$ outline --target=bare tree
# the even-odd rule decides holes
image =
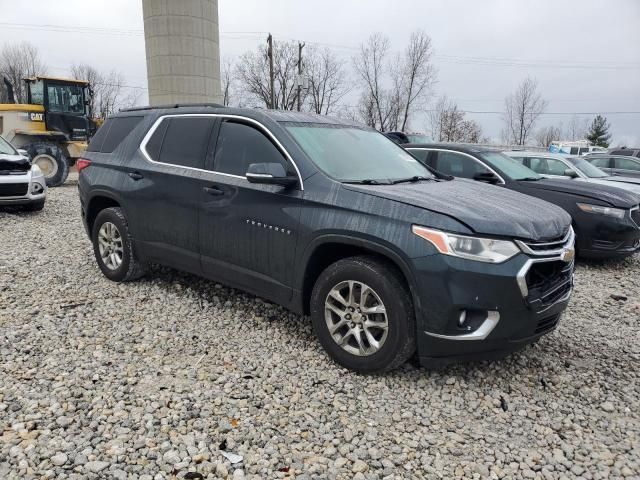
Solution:
[[[5,45],[0,52],[0,77],[6,77],[12,85],[14,90],[15,99],[17,103],[25,103],[28,101],[27,96],[27,91],[24,84],[24,78],[46,74],[48,69],[45,63],[40,57],[38,49],[32,44],[28,42],[21,42],[21,43]],[[2,101],[7,101],[6,94],[4,88],[0,88],[3,92]]]
[[[298,54],[297,45],[293,42],[274,42],[273,52],[274,62],[274,91],[275,109],[292,110],[297,101],[297,60]],[[236,68],[237,77],[244,91],[253,97],[254,103],[261,104],[268,108],[271,102],[271,92],[269,74],[269,63],[265,47],[261,48],[254,52],[247,52],[241,56]]]
[[[537,81],[528,76],[519,86],[516,91],[505,98],[505,111],[503,119],[506,127],[503,131],[503,139],[510,143],[521,145],[525,145],[530,138],[536,123],[539,117],[546,109],[547,103],[537,91]]]
[[[97,118],[105,118],[115,113],[123,108],[128,108],[136,105],[142,93],[141,89],[127,86],[125,78],[123,74],[115,70],[105,74],[88,64],[79,64],[71,66],[71,74],[75,79],[88,81],[91,89],[92,94],[89,101],[90,111],[93,116]]]
[[[318,114],[323,114],[327,115],[336,109],[337,104],[350,90],[347,84],[347,77],[344,61],[340,60],[327,48],[320,50],[312,47],[308,47],[306,55],[306,60],[303,60],[304,70],[308,79],[308,100],[310,110]]]
[[[231,103],[233,87],[234,87],[233,82],[234,64],[232,58],[225,58],[222,64],[221,73],[221,82],[223,102],[223,106],[229,106]]]
[[[438,141],[451,142],[456,142],[479,143],[482,137],[482,130],[480,126],[476,121],[465,119],[465,112],[459,109],[456,103],[445,96],[441,96],[429,114],[429,121],[431,137]]]
[[[382,131],[386,131],[391,113],[390,109],[391,103],[389,92],[384,87],[384,79],[387,68],[386,60],[390,47],[389,39],[378,32],[369,37],[366,43],[361,45],[359,55],[353,58],[354,68],[365,88],[366,93],[362,95],[361,100],[360,111],[364,109],[367,114],[364,118],[367,123],[375,117],[375,127]]]
[[[562,130],[561,126],[552,126],[541,127],[536,133],[534,137],[535,141],[538,146],[544,147],[548,147],[551,143],[551,142],[560,140],[562,134]]]
[[[566,140],[584,140],[587,135],[589,127],[589,119],[584,117],[580,117],[576,115],[573,115],[570,120],[563,134]]]
[[[414,108],[419,106],[420,104],[430,92],[435,82],[436,71],[431,61],[433,55],[430,37],[423,31],[417,31],[412,33],[409,44],[406,48],[404,54],[399,71],[400,75],[400,79],[397,83],[397,89],[399,86],[402,106],[402,121],[400,129],[405,131],[410,115]]]

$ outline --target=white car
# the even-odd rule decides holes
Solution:
[[[32,165],[28,157],[14,148],[10,143],[0,136],[0,207],[7,206],[19,206],[28,211],[39,211],[44,207],[47,189],[44,176],[38,165]]]

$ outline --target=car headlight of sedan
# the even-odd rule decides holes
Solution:
[[[583,212],[602,215],[608,216],[620,219],[624,218],[627,211],[623,209],[587,204],[581,203],[577,203],[577,205]]]
[[[514,242],[506,240],[500,240],[459,235],[448,233],[415,225],[412,228],[413,233],[430,242],[442,254],[478,261],[490,263],[500,263],[506,261],[521,251]]]

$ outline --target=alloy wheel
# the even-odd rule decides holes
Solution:
[[[368,285],[357,281],[349,280],[340,282],[329,291],[325,301],[325,319],[328,330],[334,341],[347,352],[357,356],[368,356],[380,351],[387,337],[389,326],[386,309],[379,295]]]
[[[121,266],[123,259],[123,242],[122,237],[117,227],[112,222],[105,222],[100,228],[98,234],[98,246],[101,259],[105,266],[111,270],[116,270]]]

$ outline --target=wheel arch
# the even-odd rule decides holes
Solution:
[[[115,193],[105,190],[100,190],[93,192],[87,202],[85,216],[89,235],[91,235],[96,217],[103,209],[114,207],[121,208],[124,212],[123,203]],[[126,217],[126,210],[125,212],[124,211]]]
[[[407,262],[400,253],[390,247],[370,239],[341,234],[330,234],[320,236],[310,243],[303,256],[301,263],[304,267],[297,274],[296,285],[302,285],[296,308],[301,313],[308,315],[310,311],[310,301],[312,289],[318,277],[325,268],[341,259],[361,255],[370,255],[378,258],[396,268],[408,289],[414,304],[414,309],[417,309],[419,300],[415,294],[415,279]]]

